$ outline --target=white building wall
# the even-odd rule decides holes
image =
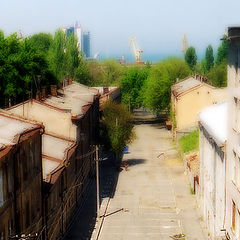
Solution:
[[[225,235],[221,230],[223,229],[224,216],[225,196],[225,159],[222,160],[218,153],[217,154],[216,148],[204,135],[202,130],[200,130],[200,192],[200,206],[202,210],[203,217],[209,232],[212,238],[216,238]]]
[[[229,107],[229,114],[228,135],[227,154],[228,158],[227,165],[226,191],[227,191],[226,226],[226,231],[230,238],[234,240],[240,238],[240,218],[239,214],[240,210],[240,163],[239,165],[240,157],[240,68],[240,39],[236,38],[230,40],[229,52],[228,69],[228,79],[229,101],[228,99]]]

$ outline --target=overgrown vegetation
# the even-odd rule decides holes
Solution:
[[[129,109],[133,109],[139,107],[141,107],[143,103],[143,92],[145,84],[149,74],[150,68],[149,66],[143,68],[135,66],[128,68],[122,78],[120,83],[122,94],[122,102],[126,105],[127,105]]]
[[[117,158],[123,151],[126,145],[133,141],[135,137],[132,120],[132,115],[128,110],[125,105],[116,103],[109,100],[103,107],[103,113],[101,121],[101,134],[100,132],[101,139],[105,146],[106,147],[115,154]]]
[[[179,143],[181,150],[183,153],[187,153],[194,150],[198,150],[199,146],[199,132],[200,131],[196,130],[192,132],[187,135],[183,136],[179,139]]]
[[[144,106],[156,112],[160,112],[164,110],[170,111],[171,86],[173,84],[178,80],[176,79],[182,79],[190,75],[191,71],[187,64],[182,59],[176,58],[169,58],[158,63],[152,67],[144,87],[143,92],[144,96],[143,101]]]

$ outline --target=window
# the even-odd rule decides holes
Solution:
[[[235,232],[236,228],[236,205],[234,201],[232,203],[232,228]]]
[[[0,169],[0,206],[2,206],[4,202],[4,197],[3,194],[4,196],[3,185],[3,172],[1,168]]]

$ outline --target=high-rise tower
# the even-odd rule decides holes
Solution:
[[[90,58],[90,33],[89,31],[85,31],[84,33],[83,31],[82,40],[82,51],[84,54],[86,58]]]

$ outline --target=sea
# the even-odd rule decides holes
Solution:
[[[182,53],[174,53],[176,54],[170,53],[143,53],[142,56],[142,61],[144,62],[148,62],[153,64],[161,61],[168,58],[172,57],[176,57],[184,59],[184,57]],[[99,58],[97,58],[101,61],[107,59],[112,59],[119,60],[123,58],[124,57],[125,62],[128,63],[133,63],[135,62],[135,58],[133,54],[131,54],[127,53],[129,54],[99,54]],[[200,61],[204,56],[204,54],[200,53],[198,53],[198,61]]]

